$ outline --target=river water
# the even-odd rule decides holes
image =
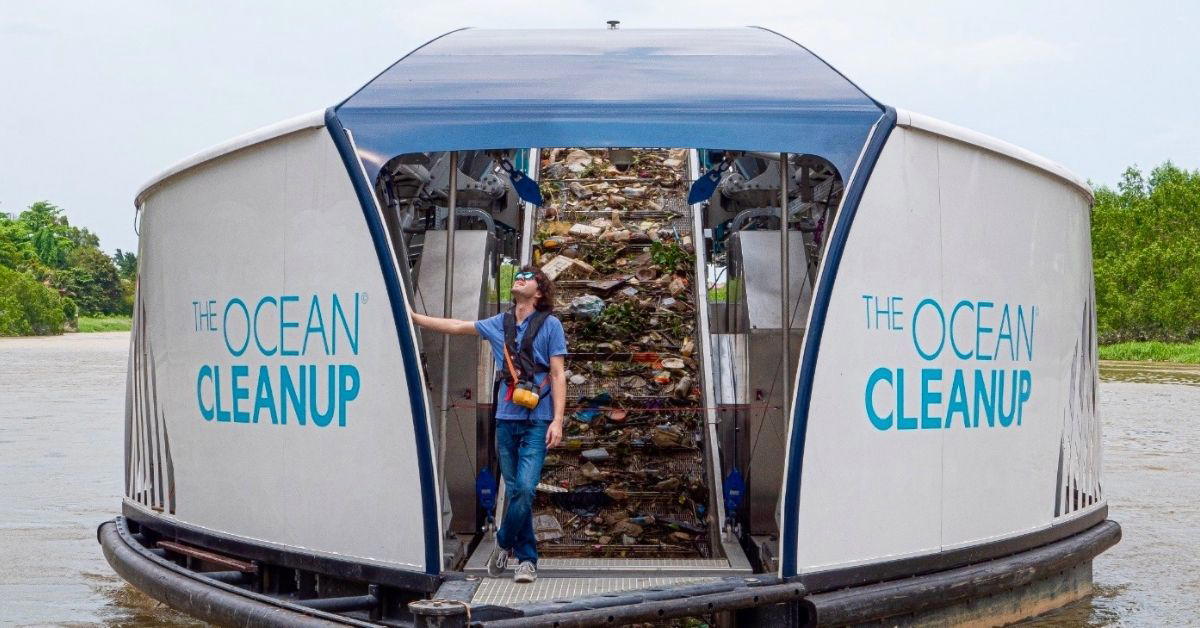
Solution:
[[[26,339],[0,339],[0,625],[143,626],[197,624],[131,589],[109,568],[95,539],[96,525],[116,515],[122,491],[123,411],[128,333],[102,333]],[[1107,363],[1101,368],[1100,407],[1104,432],[1104,468],[1111,518],[1123,524],[1124,540],[1094,561],[1095,595],[1088,600],[1024,624],[1043,627],[1200,625],[1200,475],[1195,468],[1200,462],[1200,368]]]

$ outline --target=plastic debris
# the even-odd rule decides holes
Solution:
[[[590,462],[596,462],[608,460],[610,456],[607,450],[603,448],[596,448],[583,451],[580,455]]]
[[[584,261],[564,255],[556,255],[541,266],[542,271],[552,280],[566,279],[575,276],[584,276],[589,275],[595,272],[594,268],[589,265]]]
[[[589,238],[593,238],[599,236],[603,230],[601,227],[582,224],[575,224],[569,229],[568,234],[571,235]]]
[[[622,501],[628,498],[628,492],[617,488],[610,487],[605,489],[605,494],[614,501]]]
[[[675,447],[682,446],[684,442],[684,436],[681,430],[672,425],[656,426],[651,434],[651,439],[654,444],[659,447]]]
[[[604,300],[596,295],[586,294],[574,298],[570,304],[570,309],[573,314],[590,318],[594,318],[600,315],[605,306]]]
[[[590,481],[597,481],[603,478],[603,474],[596,465],[591,462],[588,462],[580,467],[580,474],[586,479]]]
[[[611,504],[612,500],[600,486],[590,485],[573,489],[566,492],[547,495],[553,504],[570,511],[581,516],[592,517]]]
[[[610,293],[618,287],[625,283],[626,279],[624,278],[614,279],[590,282],[586,285],[590,289],[600,293],[606,294]]]
[[[657,269],[648,267],[638,268],[635,277],[641,282],[645,282],[653,280],[659,275]]]
[[[676,399],[686,399],[691,395],[693,387],[693,379],[689,376],[684,376],[676,383],[671,392]]]
[[[535,538],[539,541],[548,541],[558,539],[563,537],[563,529],[556,517],[546,514],[538,514],[533,519]]]
[[[681,294],[687,287],[688,283],[686,279],[682,277],[676,276],[671,279],[668,288],[668,290],[672,295],[677,296]]]
[[[673,477],[662,481],[654,485],[653,489],[657,491],[672,491],[679,488],[681,484],[681,480],[677,477]]]
[[[632,522],[629,520],[625,520],[617,523],[610,529],[610,533],[626,535],[636,538],[642,534],[643,530],[642,526]]]
[[[643,389],[648,385],[645,379],[636,375],[628,376],[621,379],[621,383],[622,387],[632,390],[638,390]]]
[[[564,445],[544,467],[542,482],[561,491],[538,490],[534,504],[535,514],[553,514],[561,524],[562,536],[538,546],[543,555],[566,557],[713,557],[715,553],[708,540],[709,494],[701,449],[696,443],[704,432],[696,351],[696,296],[688,277],[695,272],[686,175],[686,150],[586,150],[576,148],[544,150],[538,178],[546,201],[540,210],[533,257],[556,282],[555,310],[570,341],[568,414],[573,418],[564,427]]]
[[[587,408],[581,408],[572,414],[573,418],[584,423],[590,423],[601,414],[601,410],[594,407],[589,407]]]
[[[564,161],[568,171],[577,175],[583,173],[587,168],[593,164],[594,159],[590,154],[583,150],[576,149],[569,152]]]

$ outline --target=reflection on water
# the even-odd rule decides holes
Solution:
[[[0,400],[0,530],[0,625],[141,626],[200,625],[129,587],[109,569],[94,535],[97,524],[115,515],[122,491],[122,445],[125,362],[129,334],[111,333],[32,339],[0,339]],[[1103,421],[1105,488],[1110,504],[1110,517],[1123,524],[1124,540],[1094,561],[1095,595],[1087,600],[1025,624],[1039,627],[1200,625],[1200,472],[1200,367],[1106,363],[1101,365],[1100,409]]]
[[[1195,386],[1200,384],[1200,365],[1194,365],[1159,363],[1103,361],[1100,368],[1101,380],[1117,382],[1174,384]]]
[[[89,585],[98,596],[104,600],[104,604],[97,609],[98,622],[73,622],[72,625],[83,625],[97,623],[113,626],[206,626],[207,624],[176,612],[130,586],[110,571],[108,574],[84,574],[84,579],[90,581]]]

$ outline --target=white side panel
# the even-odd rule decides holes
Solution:
[[[812,390],[801,487],[797,563],[802,573],[936,552],[1033,531],[1099,506],[1099,434],[1094,411],[1094,352],[1091,274],[1087,198],[1060,178],[999,154],[931,133],[896,127],[885,146],[857,211],[832,293]],[[1086,494],[1063,499],[1063,478],[1069,475]]]
[[[134,465],[147,469],[150,480],[135,481],[127,497],[186,523],[237,536],[424,571],[424,534],[416,444],[401,354],[385,285],[363,214],[338,152],[324,128],[302,130],[229,154],[159,183],[145,200],[142,227],[142,254],[134,370],[143,372],[131,412],[169,438],[169,446],[153,445],[148,459],[131,444]],[[297,404],[286,391],[288,379],[298,388],[303,375],[306,391]],[[156,494],[166,487],[163,499],[147,498],[146,489]],[[171,482],[163,478],[169,461]],[[301,425],[298,406],[307,414]]]
[[[1020,147],[994,137],[922,114],[897,109],[897,125],[924,131],[939,136],[956,140],[1029,165],[1070,183],[1091,202],[1094,198],[1091,187],[1087,180],[1072,172],[1060,164]]]
[[[238,136],[189,156],[158,173],[143,185],[135,196],[135,205],[142,206],[143,198],[152,192],[153,188],[166,179],[227,154],[303,129],[320,128],[324,126],[325,109],[320,109],[275,123]]]
[[[996,428],[987,428],[985,411],[978,428],[964,429],[961,421],[941,431],[945,439],[944,462],[943,547],[954,547],[1045,527],[1054,519],[1055,492],[1065,415],[1069,412],[1071,395],[1077,392],[1072,380],[1081,341],[1090,343],[1092,290],[1089,207],[1078,191],[1055,177],[957,141],[938,139],[944,231],[941,246],[945,259],[958,261],[942,268],[943,289],[948,298],[994,303],[972,320],[961,309],[957,336],[978,336],[979,351],[991,360],[957,358],[952,350],[946,352],[948,369],[1007,371],[1009,385],[998,402]],[[999,426],[1012,400],[1011,385],[1013,370],[1029,372],[1029,398],[1022,404],[1019,380],[1014,422],[1007,428]],[[1012,344],[1004,336],[1004,305],[1008,305]],[[1085,419],[1095,425],[1094,410]]]

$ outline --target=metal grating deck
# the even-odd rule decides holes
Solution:
[[[599,581],[613,580],[660,581],[682,582],[680,578],[690,581],[695,578],[722,577],[751,574],[752,570],[745,558],[728,546],[722,546],[727,555],[733,552],[737,559],[732,562],[729,558],[665,557],[661,548],[653,548],[653,556],[599,557],[553,557],[544,552],[538,563],[539,578],[549,580],[595,579]],[[486,561],[496,543],[493,536],[482,540],[463,567],[465,573],[486,578]],[[504,576],[511,579],[514,563],[510,563],[510,568]]]
[[[673,586],[718,580],[710,577],[608,577],[586,578],[555,578],[541,577],[534,583],[522,584],[514,583],[509,576],[498,578],[483,578],[470,603],[474,605],[489,604],[508,605],[557,600],[561,600],[657,587]],[[541,559],[540,564],[551,559]]]

